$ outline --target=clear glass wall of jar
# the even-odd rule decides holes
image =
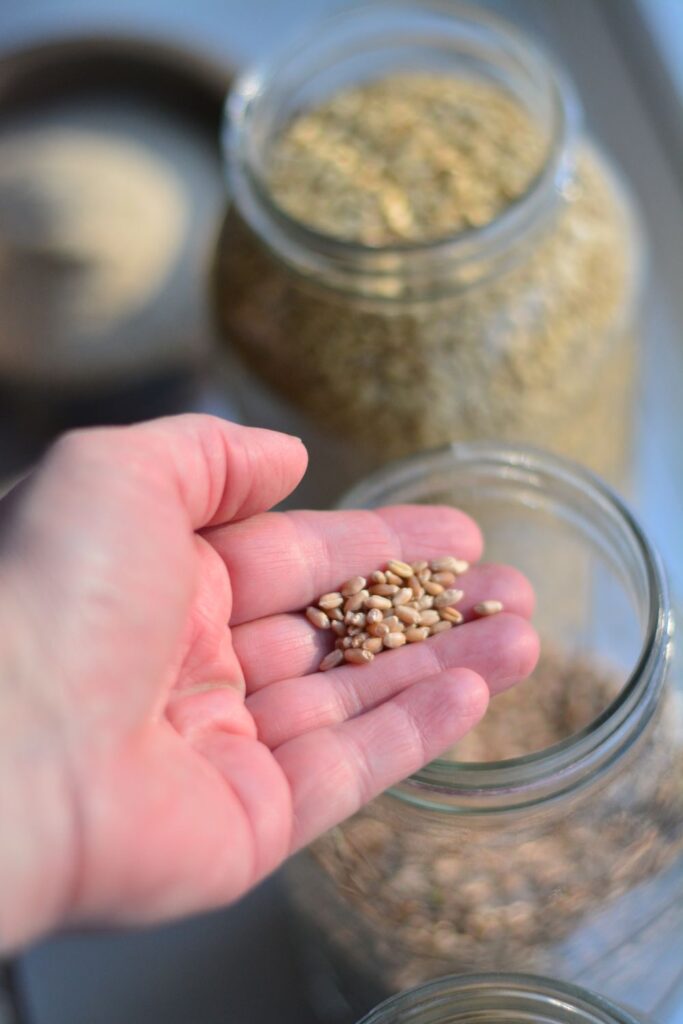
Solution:
[[[484,1024],[533,1024],[643,1024],[642,1019],[632,1016],[628,1011],[598,995],[580,988],[537,976],[504,974],[484,974],[444,978],[406,992],[389,1000],[371,1012],[359,1024],[470,1024],[474,1019]]]
[[[629,461],[634,381],[634,312],[639,288],[642,244],[632,203],[610,163],[582,130],[580,111],[572,89],[551,58],[503,22],[457,2],[412,4],[380,2],[354,7],[320,24],[300,44],[240,79],[229,101],[225,148],[232,202],[219,242],[214,273],[215,308],[224,339],[231,386],[240,395],[248,421],[292,430],[304,438],[312,454],[313,504],[325,505],[369,470],[391,459],[453,440],[499,439],[537,444],[583,462],[613,481],[622,481]],[[284,211],[274,196],[267,176],[274,145],[294,116],[341,89],[396,72],[449,74],[501,87],[528,111],[543,138],[544,163],[524,194],[487,224],[425,242],[370,246],[317,231]]]
[[[486,537],[486,559],[511,562],[529,575],[537,593],[537,621],[543,652],[536,678],[498,697],[472,737],[482,729],[489,742],[461,759],[457,748],[389,792],[346,823],[328,833],[289,866],[290,893],[302,931],[315,939],[302,943],[315,989],[346,1009],[350,1021],[391,992],[452,972],[514,970],[537,972],[587,986],[663,1020],[680,997],[683,920],[683,743],[681,675],[673,665],[672,620],[663,572],[649,542],[619,499],[590,473],[549,455],[483,443],[457,445],[408,459],[378,472],[347,495],[343,507],[371,507],[402,502],[454,504],[477,516]],[[499,716],[497,731],[485,733],[498,702],[522,697],[514,710]],[[561,716],[566,727],[548,747],[543,717]]]

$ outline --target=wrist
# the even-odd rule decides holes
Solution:
[[[36,676],[30,674],[17,646],[11,651],[4,642],[0,663],[0,953],[10,952],[59,925],[67,917],[75,887],[77,863],[75,808],[63,747],[62,730],[35,693]],[[0,629],[6,638],[13,635],[5,615],[0,615]]]

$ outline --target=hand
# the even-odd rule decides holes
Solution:
[[[526,620],[534,602],[527,582],[511,568],[475,566],[465,578],[466,601],[498,597],[512,613],[470,623],[411,647],[384,653],[368,666],[315,671],[331,637],[312,628],[299,610],[350,575],[372,571],[390,557],[414,559],[452,552],[474,563],[482,551],[479,530],[471,520],[452,508],[396,507],[377,511],[266,513],[295,487],[306,469],[306,453],[299,440],[269,431],[242,428],[209,417],[186,416],[130,427],[74,432],[58,442],[32,476],[5,500],[0,542],[0,940],[8,949],[58,924],[76,921],[146,922],[217,905],[237,898],[296,849],[444,750],[480,719],[492,694],[530,673],[537,656],[537,638]]]

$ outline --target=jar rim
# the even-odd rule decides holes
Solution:
[[[633,513],[612,488],[593,472],[569,460],[526,445],[503,445],[488,441],[453,443],[389,463],[353,487],[339,500],[338,508],[372,507],[389,499],[397,487],[455,465],[482,464],[534,473],[574,486],[590,499],[595,509],[611,516],[639,561],[646,584],[646,626],[637,660],[625,684],[603,712],[584,728],[556,744],[521,757],[489,762],[461,762],[438,759],[388,791],[391,795],[419,807],[456,814],[497,813],[543,803],[571,791],[609,767],[632,745],[654,712],[669,660],[673,627],[667,581],[661,560]]]
[[[450,1012],[458,1007],[458,1020],[471,1020],[474,1012],[478,1021],[485,1017],[488,1010],[498,1021],[503,1008],[506,1021],[545,1024],[567,1024],[568,1019],[583,1024],[643,1024],[625,1009],[602,996],[569,983],[530,974],[504,973],[484,973],[445,976],[389,998],[363,1017],[359,1024],[397,1024],[401,1021],[411,1020],[418,1024],[455,1024]],[[449,1015],[442,1018],[440,1010]],[[429,1014],[423,1019],[419,1014]]]
[[[450,270],[471,265],[475,261],[508,253],[513,244],[545,222],[553,212],[572,172],[574,144],[580,121],[580,106],[571,80],[540,44],[505,19],[460,0],[366,0],[320,19],[288,46],[253,68],[248,68],[235,81],[225,105],[222,139],[229,175],[229,187],[241,213],[255,232],[284,260],[303,273],[320,273],[320,268],[349,279],[371,276],[377,279],[381,298],[381,282],[400,273],[409,259],[412,279],[421,271],[430,278],[447,266]],[[283,72],[324,39],[333,39],[340,30],[380,11],[386,14],[433,16],[454,27],[481,29],[487,33],[491,46],[497,45],[517,59],[539,91],[550,98],[552,112],[547,157],[523,194],[486,224],[450,233],[432,240],[373,246],[323,233],[297,219],[274,201],[250,140],[252,123]]]

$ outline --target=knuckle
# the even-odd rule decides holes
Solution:
[[[124,428],[103,428],[80,428],[69,431],[59,437],[48,451],[45,458],[45,464],[51,479],[59,478],[79,482],[91,472],[106,469],[120,474],[133,472],[141,456],[140,449],[135,447],[131,450],[130,437],[124,437]]]
[[[117,452],[129,450],[127,445],[122,445],[123,428],[111,427],[98,427],[94,428],[78,428],[70,430],[60,436],[54,443],[49,453],[50,458],[64,462],[76,463],[100,457],[109,459],[114,457]]]
[[[55,460],[72,462],[80,459],[92,448],[94,431],[86,429],[74,429],[62,434],[54,443],[50,451],[50,456]]]

